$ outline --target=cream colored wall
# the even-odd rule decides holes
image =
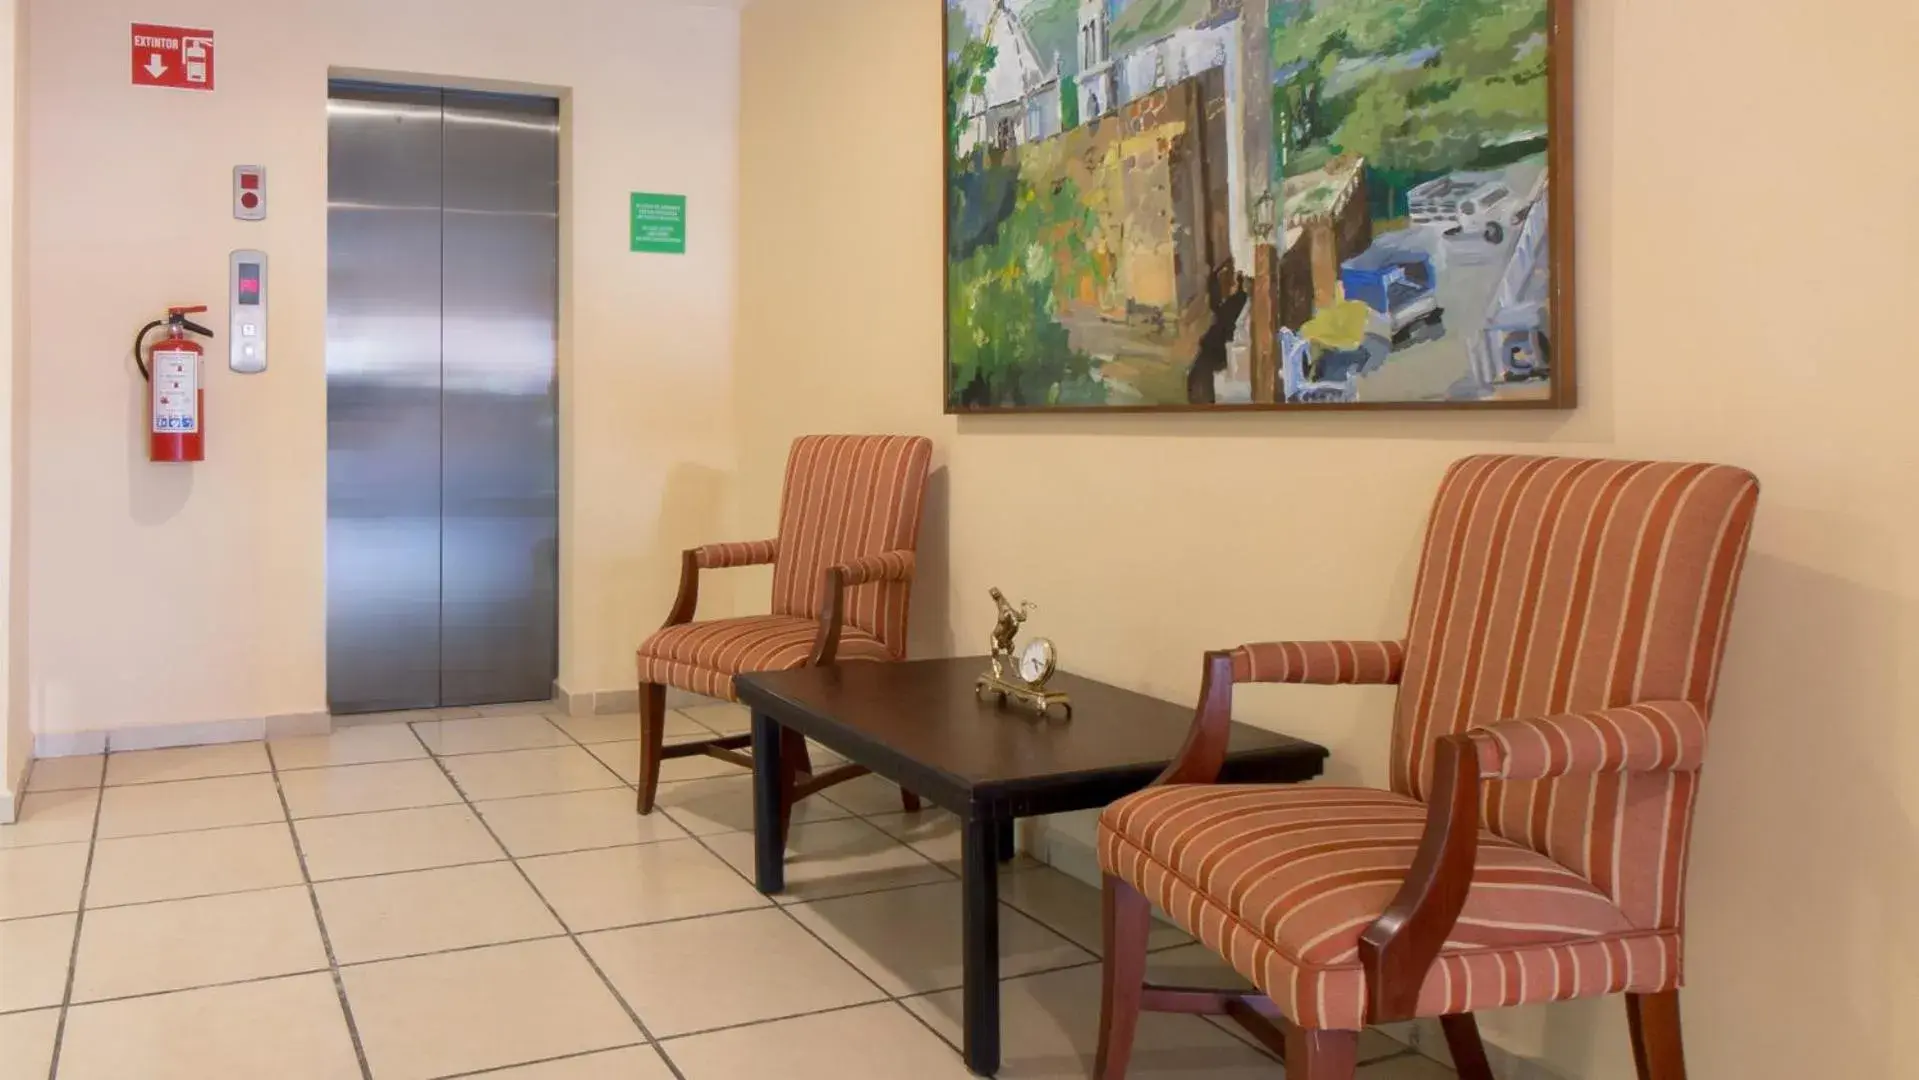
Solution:
[[[10,254],[0,273],[0,343],[4,343],[6,363],[0,366],[0,447],[5,448],[5,461],[0,463],[0,507],[4,507],[5,558],[0,560],[0,820],[4,820],[25,770],[31,747],[31,732],[23,694],[15,693],[15,686],[24,687],[25,599],[23,499],[25,456],[20,452],[26,423],[23,347],[27,322],[24,307],[17,302],[23,292],[23,247],[25,186],[21,181],[22,155],[18,153],[26,126],[20,122],[24,103],[23,84],[27,68],[21,44],[25,10],[19,0],[0,0],[0,229],[7,233],[0,247]]]
[[[1697,1080],[1900,1076],[1919,1055],[1910,1016],[1919,1003],[1919,682],[1905,669],[1919,653],[1919,522],[1910,475],[1919,455],[1919,352],[1913,345],[1919,301],[1919,79],[1907,53],[1919,34],[1919,10],[1907,0],[1757,6],[1724,0],[1578,4],[1578,171],[1583,406],[1574,414],[955,418],[941,416],[940,9],[936,0],[762,0],[745,13],[738,405],[741,537],[771,532],[784,442],[804,430],[925,432],[940,444],[916,631],[920,653],[968,649],[989,623],[988,585],[1040,602],[1035,628],[1060,640],[1067,666],[1180,700],[1194,694],[1201,650],[1257,639],[1400,633],[1426,500],[1447,461],[1486,448],[1727,460],[1755,469],[1766,488],[1733,638],[1693,856],[1687,1042]],[[1374,691],[1291,688],[1244,693],[1242,715],[1329,743],[1336,780],[1382,782],[1390,696]],[[1626,1078],[1632,1072],[1617,1002],[1595,1002],[1493,1016],[1491,1037],[1569,1077]]]
[[[730,366],[737,167],[738,16],[732,10],[657,2],[462,0],[186,0],[158,7],[135,0],[48,1],[31,5],[32,385],[32,703],[35,729],[45,734],[324,710],[326,87],[330,68],[453,84],[483,82],[556,92],[564,97],[562,282],[562,683],[578,691],[628,687],[640,613],[669,607],[682,537],[713,532],[732,458]],[[273,283],[273,370],[255,378],[229,374],[220,342],[209,355],[208,461],[185,468],[145,462],[142,385],[127,356],[132,332],[171,303],[212,301],[211,325],[221,328],[227,251],[256,245],[270,252]],[[129,86],[128,25],[159,17],[216,31],[217,91],[209,95]],[[638,189],[690,195],[690,252],[681,258],[627,252],[627,194]],[[230,167],[242,162],[269,167],[271,219],[251,225],[230,217]]]

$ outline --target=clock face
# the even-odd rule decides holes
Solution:
[[[1022,680],[1030,684],[1041,683],[1052,675],[1056,661],[1056,653],[1052,642],[1043,638],[1031,640],[1021,651],[1018,661],[1018,673]]]

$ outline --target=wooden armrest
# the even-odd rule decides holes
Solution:
[[[1232,688],[1234,684],[1233,653],[1225,651],[1211,651],[1205,655],[1201,689],[1194,719],[1183,746],[1169,767],[1153,782],[1155,786],[1173,784],[1203,784],[1216,783],[1225,763],[1231,723]]]

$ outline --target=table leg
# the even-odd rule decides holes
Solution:
[[[769,716],[755,712],[752,719],[754,814],[756,866],[756,885],[763,894],[780,893],[784,887],[784,848],[781,825],[781,756],[782,728]]]
[[[999,822],[989,818],[968,816],[963,825],[962,858],[964,911],[963,924],[963,998],[964,1060],[972,1073],[991,1077],[1000,1067],[1000,1018],[998,876],[1001,831]]]
[[[1013,861],[1017,854],[1017,837],[1015,825],[1015,819],[1009,818],[999,823],[998,827],[997,850],[999,861],[1005,863]]]

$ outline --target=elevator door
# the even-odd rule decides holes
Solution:
[[[538,700],[550,696],[557,663],[557,541],[556,338],[558,207],[558,103],[547,99],[335,82],[329,96],[327,385],[328,393],[328,690],[331,709],[341,713]]]

